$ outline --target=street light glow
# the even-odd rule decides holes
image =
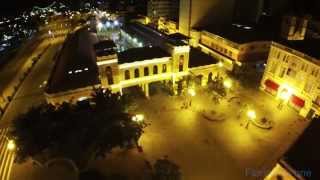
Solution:
[[[100,31],[103,27],[103,24],[100,22],[98,22],[97,26]]]
[[[137,122],[142,122],[144,119],[144,115],[142,114],[136,114],[136,115],[132,117],[132,121]]]
[[[279,95],[280,99],[284,100],[285,101],[289,100],[293,93],[293,89],[287,85],[284,85],[284,87],[282,91],[281,91]]]
[[[188,94],[192,95],[190,96],[195,96],[196,95],[196,91],[193,89],[188,89]]]
[[[219,62],[218,65],[219,67],[223,67],[224,66],[222,62]]]
[[[247,112],[247,116],[248,116],[250,120],[252,120],[256,119],[256,112],[253,110],[248,110]]]
[[[229,79],[225,79],[227,80],[224,80],[223,84],[225,88],[230,89],[232,86],[232,81]]]
[[[14,150],[16,146],[13,140],[9,140],[7,145],[7,149],[11,151],[12,150]]]

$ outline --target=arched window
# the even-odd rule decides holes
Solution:
[[[106,69],[106,73],[108,84],[111,85],[115,82],[113,82],[113,77],[112,70],[110,66],[109,65]]]
[[[184,57],[182,54],[179,58],[179,72],[182,72],[183,70],[184,61]]]
[[[213,73],[211,71],[208,76],[208,82],[210,82],[214,79],[211,78],[213,77]]]
[[[149,76],[149,69],[150,68],[146,67],[144,69],[144,76]]]
[[[130,78],[130,71],[129,70],[125,70],[125,80],[129,80]]]
[[[137,78],[141,75],[140,74],[139,69],[135,69],[134,73],[134,77]]]
[[[167,72],[167,66],[168,65],[164,64],[162,66],[162,72],[165,73]]]
[[[158,74],[158,67],[159,66],[155,65],[153,67],[153,74]]]

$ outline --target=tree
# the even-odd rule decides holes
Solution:
[[[54,107],[48,104],[44,104],[40,106],[32,108],[26,113],[21,115],[14,121],[12,135],[16,142],[17,146],[17,162],[22,162],[29,158],[34,158],[40,161],[45,162],[53,158],[58,158],[60,157],[72,159],[78,166],[83,167],[90,160],[99,157],[103,157],[115,147],[129,148],[138,141],[143,132],[143,126],[132,121],[130,115],[125,112],[126,106],[126,100],[118,94],[113,94],[109,91],[104,91],[97,89],[89,102],[73,104],[65,103],[58,107]]]
[[[153,167],[154,172],[154,176],[153,179],[156,180],[180,180],[181,178],[181,173],[179,167],[174,163],[170,161],[166,158],[162,159],[157,160]]]

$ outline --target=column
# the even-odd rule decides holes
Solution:
[[[145,95],[148,99],[149,97],[149,83],[147,83],[144,85],[144,89]]]

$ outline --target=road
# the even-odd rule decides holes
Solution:
[[[8,129],[6,128],[4,129],[0,129],[0,180],[9,180],[15,155],[14,150],[10,150],[8,147],[8,140],[6,136],[8,132]]]
[[[48,79],[49,75],[54,64],[53,58],[60,46],[60,44],[55,44],[50,46],[47,50],[41,57],[34,67],[30,73],[24,81],[10,104],[7,109],[0,122],[0,127],[7,127],[11,124],[9,123],[20,114],[27,111],[28,109],[41,103],[45,102],[44,89],[39,86]]]

